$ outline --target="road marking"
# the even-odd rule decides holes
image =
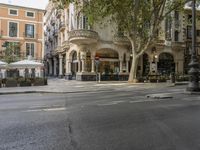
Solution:
[[[145,100],[141,100],[129,101],[129,103],[137,103],[150,102],[155,102],[160,101],[173,100],[171,99],[149,99]]]
[[[110,102],[101,104],[96,104],[99,106],[105,106],[114,105],[125,102],[126,101],[114,101]]]
[[[128,83],[115,83],[117,84],[114,83],[112,84],[97,84],[93,86],[112,86],[116,85],[117,86],[122,85],[126,85]]]
[[[83,86],[73,86],[76,87],[85,87]]]
[[[37,109],[27,110],[23,112],[36,112],[49,111],[65,111],[66,109],[66,107],[61,107],[59,108],[51,108]]]

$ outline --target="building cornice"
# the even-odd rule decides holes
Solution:
[[[43,24],[43,22],[41,21],[28,20],[20,19],[11,18],[5,17],[0,17],[0,19],[2,19],[12,21],[17,21],[26,22],[39,24]]]
[[[20,9],[20,8],[23,9],[36,10],[34,11],[38,10],[37,11],[45,12],[45,9],[40,9],[36,8],[28,7],[23,6],[15,5],[8,4],[0,3],[0,6],[6,7],[10,7]]]

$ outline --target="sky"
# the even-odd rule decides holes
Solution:
[[[2,3],[14,5],[23,6],[32,8],[45,9],[46,6],[48,2],[48,0],[0,0],[0,3]]]

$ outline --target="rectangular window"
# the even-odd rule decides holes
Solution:
[[[165,37],[167,40],[171,40],[172,34],[172,29],[171,31],[172,27],[172,22],[170,18],[168,16],[165,21]]]
[[[35,17],[35,13],[33,12],[26,12],[26,16],[29,17],[35,18],[33,17]]]
[[[175,10],[174,15],[175,20],[179,20],[179,13],[180,12],[176,11]]]
[[[188,15],[188,23],[191,24],[192,24],[192,15]]]
[[[34,57],[34,43],[26,43],[26,56],[30,56]]]
[[[175,35],[174,39],[177,43],[179,40],[179,32],[177,31],[175,31],[174,35]]]
[[[34,38],[34,25],[29,24],[25,24],[25,37],[30,38]]]
[[[85,30],[89,29],[88,18],[85,16],[83,16],[83,29],[87,29]]]
[[[200,36],[200,30],[197,30],[196,34],[199,38]]]
[[[12,15],[17,16],[18,14],[18,10],[12,9],[9,10],[9,15]]]
[[[13,22],[9,22],[9,37],[17,37],[18,33],[18,23]]]

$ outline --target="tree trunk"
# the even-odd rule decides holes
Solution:
[[[128,81],[129,83],[133,83],[137,82],[137,69],[139,57],[133,56],[131,68],[129,76],[129,80]]]

